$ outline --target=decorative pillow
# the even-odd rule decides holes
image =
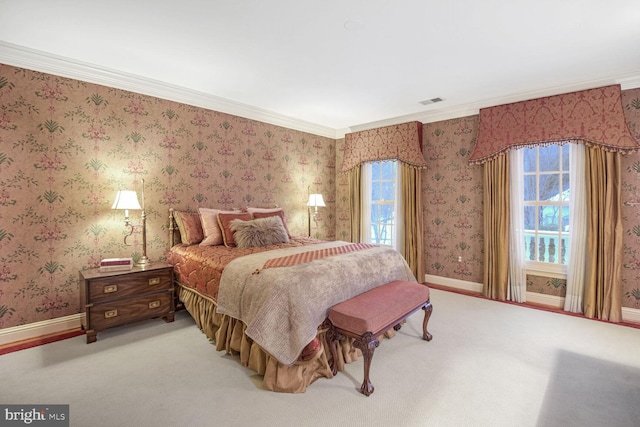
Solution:
[[[242,248],[265,246],[272,245],[278,243],[285,243],[289,241],[288,235],[279,216],[271,216],[269,217],[261,218],[248,221],[234,220],[230,221],[230,229],[234,232],[233,236],[237,247]]]
[[[207,246],[221,245],[224,243],[221,229],[218,223],[218,213],[241,213],[237,210],[227,211],[217,209],[199,208],[200,220],[204,235],[204,237],[200,245]]]
[[[251,221],[251,214],[247,213],[228,213],[220,212],[217,217],[219,226],[222,233],[223,242],[225,246],[230,247],[236,246],[234,238],[234,233],[231,229],[230,226],[231,221],[238,219],[244,221]]]
[[[288,237],[291,237],[291,233],[289,231],[285,218],[284,212],[282,208],[271,208],[267,209],[265,208],[254,208],[250,207],[246,210],[251,213],[254,219],[267,217],[272,216],[279,216],[287,233]]]
[[[182,243],[189,245],[199,243],[204,239],[204,235],[199,214],[194,212],[186,212],[174,211],[174,218],[179,231]]]

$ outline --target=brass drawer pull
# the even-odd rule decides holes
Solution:
[[[104,286],[104,293],[112,293],[117,291],[118,289],[117,285],[106,285],[108,286]]]
[[[104,315],[105,317],[105,319],[113,318],[118,316],[118,310],[109,310],[111,311],[106,311]]]
[[[152,309],[160,307],[161,304],[159,300],[155,300],[157,301],[153,301],[148,304],[149,309]]]
[[[160,283],[160,278],[158,277],[153,278],[149,279],[149,285],[156,285]]]

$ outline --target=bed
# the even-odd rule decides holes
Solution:
[[[271,391],[297,393],[302,392],[319,377],[332,378],[331,357],[326,339],[326,317],[330,307],[349,298],[393,280],[416,281],[408,266],[400,254],[391,249],[372,245],[335,241],[325,241],[289,234],[284,213],[280,208],[269,209],[249,208],[245,211],[227,211],[200,208],[198,212],[181,212],[170,209],[169,216],[170,247],[167,261],[173,266],[177,296],[203,333],[215,344],[217,350],[237,355],[241,363],[263,377],[263,387]],[[361,355],[349,338],[338,342],[338,369],[342,371],[344,364],[355,361]]]

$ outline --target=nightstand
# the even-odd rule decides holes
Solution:
[[[79,272],[81,305],[85,310],[85,315],[82,326],[87,336],[87,343],[95,342],[97,333],[113,327],[141,320],[161,317],[167,322],[172,322],[174,318],[174,300],[173,267],[167,263],[155,262],[145,268],[135,267],[131,270],[110,272],[100,272],[98,268]]]

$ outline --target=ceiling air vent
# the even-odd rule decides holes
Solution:
[[[420,101],[419,103],[423,105],[428,105],[439,102],[443,101],[443,99],[439,97],[435,97],[437,98],[427,99],[429,100]]]

